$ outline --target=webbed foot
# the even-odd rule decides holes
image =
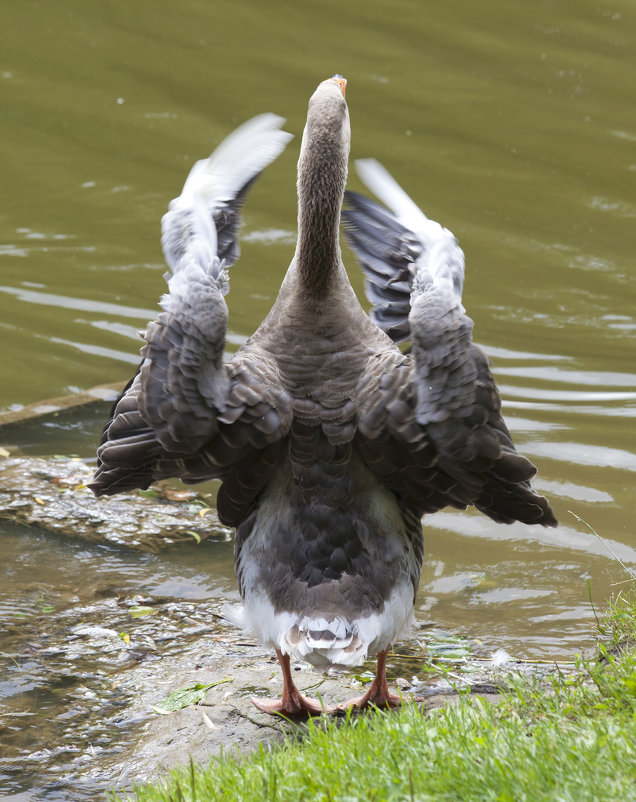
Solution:
[[[337,710],[344,711],[352,708],[365,709],[373,706],[382,709],[388,708],[393,709],[397,708],[408,702],[422,702],[424,698],[410,695],[397,695],[390,692],[386,678],[386,660],[389,647],[378,653],[377,669],[375,677],[367,692],[362,696],[353,698],[338,706]]]
[[[291,718],[306,718],[320,715],[327,713],[335,712],[337,708],[325,706],[318,700],[306,697],[301,694],[294,688],[296,692],[289,695],[285,695],[279,700],[261,699],[263,698],[254,697],[250,700],[255,707],[263,712],[274,715],[276,714]]]
[[[338,708],[326,706],[318,700],[303,696],[294,684],[291,673],[289,655],[283,655],[278,649],[276,653],[283,675],[283,688],[280,700],[263,699],[255,696],[250,700],[255,707],[265,713],[300,719],[335,712]]]
[[[351,708],[364,709],[371,707],[376,707],[380,709],[396,709],[409,702],[420,702],[424,701],[423,697],[404,694],[405,695],[397,695],[390,692],[382,693],[371,693],[367,692],[364,696],[356,697],[350,699],[337,707],[338,711],[346,711]]]

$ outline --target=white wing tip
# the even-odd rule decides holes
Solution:
[[[429,222],[428,218],[383,165],[373,158],[356,160],[356,169],[361,179],[365,184],[396,216],[402,223],[416,232]]]
[[[249,119],[230,133],[215,149],[207,159],[202,159],[195,163],[186,180],[181,195],[176,201],[180,205],[190,205],[193,194],[199,194],[206,198],[207,204],[213,204],[222,199],[227,200],[234,196],[243,186],[279,156],[294,135],[280,129],[286,118],[268,112]]]

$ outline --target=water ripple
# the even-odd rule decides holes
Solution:
[[[514,401],[506,399],[505,404],[506,409],[517,409],[532,410],[544,412],[562,412],[565,410],[569,413],[574,413],[580,416],[599,416],[607,418],[621,417],[630,418],[636,417],[636,407],[621,407],[617,408],[597,406],[574,406],[568,407],[558,404],[553,404],[534,402]]]
[[[541,477],[533,479],[533,487],[542,493],[568,498],[572,500],[589,502],[594,503],[608,503],[614,501],[613,496],[609,493],[598,489],[567,482],[548,480]]]
[[[636,387],[636,374],[613,372],[591,371],[575,371],[563,370],[558,368],[544,366],[546,367],[495,367],[495,374],[501,375],[555,382],[597,386]]]
[[[84,353],[115,360],[121,361],[135,365],[138,365],[140,358],[139,354],[131,353],[118,350],[65,339],[62,338],[50,337],[49,342],[72,347]]]
[[[101,302],[84,298],[76,298],[48,293],[38,292],[31,289],[4,286],[0,286],[0,291],[17,297],[20,301],[48,306],[58,307],[102,314],[136,318],[146,320],[156,317],[156,310],[151,310],[110,303]]]
[[[523,453],[539,457],[545,457],[561,461],[571,462],[580,465],[595,466],[604,468],[608,467],[631,471],[636,471],[636,454],[624,450],[575,442],[551,442],[529,441],[523,445]]]
[[[563,355],[549,354],[520,351],[499,347],[476,343],[490,358],[515,361],[537,360],[542,361],[558,361],[563,362],[572,361],[573,357]]]
[[[556,390],[525,387],[516,387],[509,385],[500,385],[499,388],[502,395],[554,401],[579,401],[583,402],[596,401],[615,401],[636,400],[636,391],[631,392],[619,391],[589,391],[585,390],[575,391]]]
[[[533,541],[557,549],[561,552],[582,552],[611,559],[608,554],[608,546],[626,565],[636,565],[636,549],[627,544],[606,538],[602,541],[588,532],[580,532],[569,526],[562,524],[556,529],[550,529],[517,523],[496,527],[486,518],[457,512],[441,511],[424,519],[425,528],[431,528],[449,530],[466,537],[474,537],[492,541],[529,542]]]

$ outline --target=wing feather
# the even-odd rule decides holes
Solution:
[[[227,268],[239,257],[238,233],[240,211],[248,189],[267,164],[277,157],[292,136],[280,130],[283,119],[267,113],[249,121],[232,133],[208,159],[195,163],[178,198],[172,201],[162,221],[162,245],[171,272],[166,275],[169,290],[161,299],[162,311],[143,334],[142,364],[116,405],[102,435],[95,478],[91,486],[96,495],[110,494],[135,487],[146,487],[156,479],[181,474],[184,465],[192,465],[192,475],[208,478],[222,474],[223,467],[204,457],[195,458],[218,433],[221,415],[226,409],[232,383],[223,361],[228,310],[224,298],[229,288]],[[277,419],[267,407],[259,424],[266,437],[276,437]]]
[[[472,504],[498,522],[522,521],[552,526],[557,523],[546,499],[536,494],[529,484],[537,469],[517,452],[501,414],[501,402],[487,357],[472,341],[473,322],[465,313],[461,298],[464,278],[464,255],[451,231],[428,218],[381,165],[371,159],[356,163],[362,180],[392,211],[354,193],[345,193],[348,207],[343,213],[345,234],[365,275],[365,290],[373,306],[370,317],[396,342],[412,341],[409,357],[394,350],[371,364],[358,389],[360,448],[367,463],[420,513],[435,511],[449,504],[460,508]]]

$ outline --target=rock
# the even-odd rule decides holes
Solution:
[[[208,505],[203,496],[182,489],[176,493],[169,483],[157,483],[151,491],[141,491],[96,499],[87,486],[92,477],[93,468],[80,459],[64,458],[38,458],[9,456],[0,458],[0,515],[20,523],[33,524],[69,537],[77,537],[92,541],[123,545],[135,549],[153,552],[179,544],[196,544],[206,538],[229,540],[233,532],[221,524],[214,510]]]
[[[42,417],[49,416],[53,413],[106,401],[111,404],[119,397],[124,386],[121,382],[97,386],[81,392],[38,402],[0,413],[0,429]]]

